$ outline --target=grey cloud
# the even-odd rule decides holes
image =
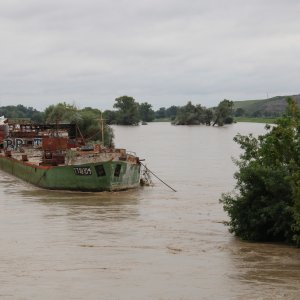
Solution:
[[[43,1],[32,0],[22,1],[13,0],[0,3],[0,76],[1,84],[0,97],[1,105],[8,103],[19,103],[40,108],[59,101],[75,101],[79,104],[111,109],[115,97],[125,94],[134,96],[138,101],[150,101],[155,108],[174,104],[181,105],[190,100],[209,106],[214,105],[223,98],[246,99],[265,97],[267,90],[270,95],[293,93],[299,93],[297,74],[299,68],[298,55],[300,46],[299,31],[300,26],[298,1],[256,0],[246,2],[236,0],[194,1],[172,0],[160,1],[156,0],[82,1],[61,0]]]

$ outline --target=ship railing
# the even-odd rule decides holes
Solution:
[[[132,151],[126,151],[126,154],[133,155],[131,156],[136,156],[136,152]]]

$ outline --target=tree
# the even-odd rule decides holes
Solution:
[[[221,101],[215,110],[215,120],[213,124],[214,127],[217,123],[218,126],[222,126],[225,124],[231,124],[233,121],[232,114],[233,116],[233,105],[234,105],[233,101],[228,100],[224,99],[225,100]]]
[[[173,120],[173,124],[180,125],[198,125],[203,124],[210,125],[210,124],[212,120],[213,114],[211,110],[204,107],[203,107],[199,104],[195,106],[189,101],[186,105],[179,108],[178,108],[176,117],[174,121]]]
[[[213,115],[214,117],[213,111],[210,109],[205,109],[204,114],[204,121],[205,125],[210,126],[213,120]]]
[[[165,110],[165,115],[166,117],[172,119],[170,120],[174,120],[176,117],[177,113],[179,109],[179,107],[173,105],[173,106],[170,107]]]
[[[104,145],[109,147],[113,147],[114,143],[113,144],[114,134],[112,128],[106,124],[106,121],[102,122],[101,120],[103,116],[100,110],[91,108],[87,107],[78,111],[81,118],[78,125],[81,132],[85,137],[87,141],[101,141]],[[104,136],[104,141],[102,141],[102,125],[104,126],[103,130]]]
[[[116,124],[117,122],[117,113],[115,111],[109,110],[105,110],[103,114],[103,116],[105,120],[106,124]]]
[[[236,193],[224,194],[221,199],[225,210],[231,219],[228,223],[230,231],[245,240],[258,241],[269,241],[292,242],[300,246],[300,125],[300,113],[295,101],[292,99],[288,99],[288,108],[286,116],[277,121],[277,125],[273,127],[267,126],[267,133],[256,138],[250,134],[247,136],[237,135],[234,139],[240,146],[243,152],[235,163],[239,167],[239,171],[234,175],[237,180]]]
[[[45,121],[49,123],[57,123],[66,122],[76,124],[80,132],[83,136],[87,142],[90,141],[101,141],[104,145],[109,147],[113,146],[113,140],[114,136],[113,131],[111,127],[105,124],[104,131],[104,141],[102,141],[102,126],[101,122],[102,114],[100,110],[89,107],[80,110],[73,105],[70,105],[64,102],[65,103],[59,103],[56,105],[51,105],[45,109]]]
[[[0,107],[0,116],[4,115],[5,117],[10,118],[26,118],[30,119],[35,122],[40,123],[42,122],[43,118],[43,113],[31,107],[26,107],[22,105],[18,105],[16,106],[6,106]]]
[[[161,107],[160,109],[159,107],[159,110],[155,112],[155,117],[158,119],[166,118],[166,109],[165,107]]]
[[[140,119],[143,121],[148,122],[152,122],[154,120],[155,116],[155,114],[152,108],[152,105],[146,102],[139,104],[139,111]]]
[[[72,118],[73,118],[77,111],[77,108],[73,105],[68,104],[64,102],[63,103],[59,103],[55,105],[51,105],[46,108],[44,112],[45,121],[48,123],[70,122]]]
[[[116,98],[115,101],[114,108],[118,109],[117,110],[117,124],[124,125],[137,125],[139,122],[139,112],[138,108],[139,106],[137,102],[136,102],[134,98],[127,96],[121,96],[123,97]]]
[[[237,108],[235,111],[234,115],[236,116],[234,117],[240,117],[245,116],[246,113],[244,109],[242,108]]]
[[[233,110],[233,102],[225,99],[219,103],[218,107],[212,109],[204,107],[199,104],[194,106],[190,101],[184,106],[177,108],[177,112],[176,117],[172,123],[178,125],[195,125],[204,124],[210,126],[213,122],[213,126],[217,124],[218,126],[222,126],[225,124],[229,124],[233,123],[233,116],[232,118]]]
[[[186,105],[179,108],[176,118],[174,121],[174,124],[179,125],[198,125],[201,123],[199,119],[200,109],[201,106],[199,107],[194,106],[190,100]]]

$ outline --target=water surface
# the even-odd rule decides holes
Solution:
[[[154,186],[124,192],[108,193],[85,193],[55,192],[38,189],[0,171],[0,299],[300,299],[300,249],[282,245],[245,243],[233,237],[222,223],[227,219],[218,200],[222,192],[228,192],[234,188],[233,174],[235,169],[230,157],[238,157],[239,147],[231,140],[237,132],[260,134],[264,132],[264,124],[241,123],[221,128],[201,126],[172,126],[167,123],[154,123],[146,126],[132,127],[115,126],[116,146],[135,151],[141,158],[145,158],[148,167],[179,192],[175,193],[157,181]]]

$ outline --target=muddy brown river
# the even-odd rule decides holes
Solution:
[[[235,168],[230,157],[238,157],[239,149],[232,139],[237,132],[259,134],[264,132],[264,124],[241,123],[222,128],[199,126],[173,126],[168,123],[154,123],[146,126],[132,127],[115,126],[116,146],[135,151],[141,158],[145,158],[148,167],[175,189],[176,193],[154,179],[155,185],[134,190],[114,193],[78,193],[45,191],[27,184],[0,171],[0,299],[190,299],[300,299],[300,249],[276,244],[259,244],[242,242],[231,235],[223,224],[227,217],[218,201],[222,192],[231,191],[234,185],[233,175]]]

